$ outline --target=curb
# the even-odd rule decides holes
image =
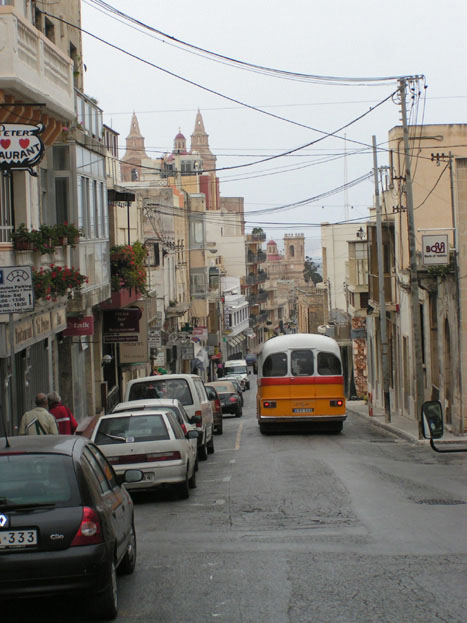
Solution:
[[[384,429],[401,438],[413,443],[417,443],[421,440],[410,433],[394,426],[394,425],[375,419],[373,419],[377,416],[370,417],[369,415],[362,413],[356,409],[352,409],[352,407],[347,404],[347,411],[351,413],[352,415],[356,415],[366,419],[368,421],[374,426]]]

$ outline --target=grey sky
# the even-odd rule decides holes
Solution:
[[[175,38],[238,60],[291,72],[328,76],[368,77],[425,74],[428,87],[410,116],[413,123],[462,123],[466,122],[467,87],[458,79],[465,75],[467,6],[466,0],[410,0],[379,3],[372,0],[329,0],[319,3],[313,0],[237,0],[234,4],[225,0],[179,0],[172,4],[155,0],[107,0],[108,4]],[[216,154],[218,168],[250,163],[306,144],[324,135],[240,106],[127,56],[84,34],[85,93],[96,98],[104,111],[104,121],[120,133],[120,145],[124,147],[132,112],[136,111],[149,156],[170,151],[179,128],[189,141],[198,107],[202,113],[212,152]],[[258,211],[318,196],[370,172],[373,164],[370,146],[373,133],[383,148],[389,129],[400,122],[400,108],[390,100],[338,134],[347,139],[327,138],[292,155],[260,164],[219,172],[222,196],[244,196],[247,227],[262,226],[269,237],[280,241],[284,232],[305,232],[308,254],[319,255],[319,222],[365,217],[374,192],[371,178],[348,190],[302,207],[272,213],[254,214]],[[355,119],[392,93],[396,87],[395,82],[379,86],[332,86],[322,83],[300,82],[262,75],[210,60],[158,35],[149,36],[100,12],[90,0],[82,0],[82,28],[174,74],[235,99],[300,124],[330,133]],[[388,164],[384,150],[379,155],[379,165]]]

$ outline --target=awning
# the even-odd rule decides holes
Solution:
[[[228,345],[231,346],[236,346],[240,344],[244,340],[246,336],[242,334],[237,336],[236,336],[228,340]]]
[[[255,338],[256,336],[256,334],[250,327],[243,332],[248,338]]]

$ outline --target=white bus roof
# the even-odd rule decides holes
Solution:
[[[290,349],[314,349],[334,353],[340,357],[340,350],[336,341],[332,338],[318,334],[298,333],[279,336],[269,339],[264,343],[260,354],[264,358],[272,353],[279,352],[283,352]]]

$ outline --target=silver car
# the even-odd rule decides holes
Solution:
[[[169,485],[177,490],[180,498],[188,498],[190,488],[196,488],[196,478],[195,465],[190,439],[197,439],[199,431],[191,430],[185,434],[173,413],[167,410],[146,410],[128,411],[102,416],[99,420],[92,434],[92,439],[112,464],[118,476],[130,468],[135,468],[144,472],[142,481],[126,485],[129,491],[148,490]]]

